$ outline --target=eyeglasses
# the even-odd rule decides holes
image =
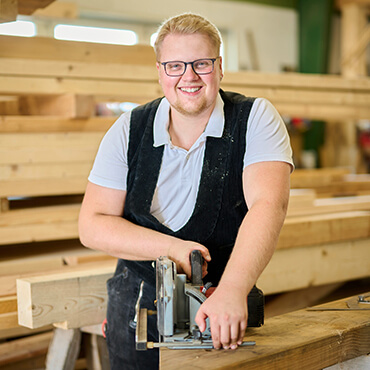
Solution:
[[[215,58],[211,58],[199,59],[191,62],[175,61],[164,62],[160,63],[164,68],[166,74],[171,77],[179,77],[183,75],[186,71],[187,66],[190,65],[195,73],[198,75],[204,75],[212,73],[214,69],[214,63],[219,57]]]

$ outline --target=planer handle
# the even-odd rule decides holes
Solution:
[[[191,279],[192,285],[198,286],[202,286],[203,285],[202,274],[203,258],[201,252],[198,250],[193,250],[191,253],[190,257],[191,267]]]

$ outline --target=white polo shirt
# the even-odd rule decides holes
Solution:
[[[207,136],[222,137],[224,126],[224,120],[223,101],[218,94],[215,108],[203,133],[188,151],[172,145],[168,131],[170,105],[166,98],[162,99],[155,116],[153,128],[154,132],[154,147],[164,145],[164,149],[161,168],[151,207],[151,214],[175,232],[185,225],[192,213],[195,205],[202,168],[206,140]],[[246,150],[244,158],[244,168],[253,163],[265,161],[281,161],[289,163],[293,167],[292,152],[286,127],[278,113],[271,103],[265,99],[257,98],[253,104],[247,124],[246,143]],[[98,185],[114,189],[126,190],[126,181],[128,169],[127,156],[131,113],[129,112],[120,116],[108,131],[101,142],[94,164],[89,177],[89,181]]]

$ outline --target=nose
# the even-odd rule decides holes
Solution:
[[[186,65],[186,69],[183,75],[182,74],[182,79],[189,80],[194,80],[199,78],[198,74],[195,73],[193,69],[191,64],[187,64],[189,65]]]

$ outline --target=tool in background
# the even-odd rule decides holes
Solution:
[[[309,311],[341,311],[362,310],[370,310],[370,293],[366,293],[352,298],[347,301],[346,302],[347,307],[328,307],[322,306],[310,307],[306,309]]]
[[[147,342],[147,319],[148,309],[138,307],[137,315],[136,340],[136,350],[144,350],[152,348],[166,347],[174,349],[212,349],[213,347],[208,318],[206,321],[207,325],[206,330],[202,333],[194,320],[200,306],[207,298],[205,294],[210,285],[203,286],[202,275],[202,270],[203,260],[200,251],[193,251],[191,255],[192,280],[188,282],[185,274],[177,274],[176,269],[176,265],[173,261],[166,257],[161,257],[156,260],[156,286],[157,326],[159,334],[159,343]],[[248,297],[248,309],[249,311],[248,326],[258,327],[263,325],[264,313],[264,296],[260,290],[254,287]],[[242,346],[247,346],[254,345],[256,342],[243,342]]]

